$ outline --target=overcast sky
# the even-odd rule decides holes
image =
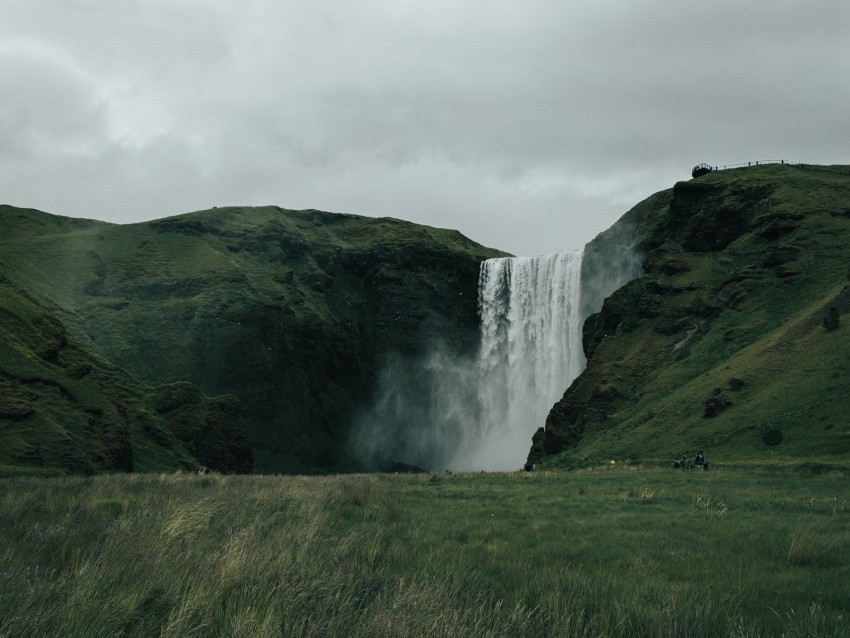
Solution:
[[[524,256],[580,248],[638,201],[689,176],[693,164],[772,159],[818,163],[850,163],[850,3],[846,0],[488,0],[0,0],[0,202],[120,223],[152,219],[215,206],[265,204],[398,218],[458,230],[480,243]]]

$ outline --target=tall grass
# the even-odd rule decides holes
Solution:
[[[54,479],[17,478],[0,481],[0,637],[283,636],[650,636],[850,636],[850,601],[845,590],[850,574],[850,517],[845,507],[849,484],[844,476],[755,475],[736,472],[690,473],[644,471],[428,476],[365,475],[333,477],[131,475]]]

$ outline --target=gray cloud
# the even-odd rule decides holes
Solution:
[[[215,205],[264,203],[394,217],[458,229],[477,241],[523,255],[580,247],[640,199],[689,175],[691,165],[778,158],[824,163],[847,162],[845,108],[850,96],[850,6],[842,0],[686,3],[663,0],[640,2],[481,1],[416,3],[393,0],[333,1],[128,0],[119,4],[102,0],[7,0],[0,32],[0,200],[62,214],[131,222]]]

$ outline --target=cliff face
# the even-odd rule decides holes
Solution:
[[[631,263],[624,255],[638,256],[643,272],[605,299],[600,312],[589,316],[583,328],[587,368],[552,409],[543,428],[536,433],[528,461],[570,466],[624,459],[662,463],[704,448],[716,457],[733,459],[847,459],[850,437],[845,416],[850,406],[850,346],[842,316],[849,308],[847,247],[850,243],[850,176],[846,167],[806,167],[771,165],[720,172],[683,182],[640,203],[587,247],[591,266],[586,282],[589,303],[593,303],[593,277],[604,274],[606,254],[616,262],[610,269],[620,272]]]
[[[312,211],[288,211],[277,208],[222,208],[127,226],[56,217],[35,211],[2,207],[0,255],[9,283],[26,292],[92,351],[150,386],[183,382],[176,393],[185,406],[213,401],[219,416],[203,419],[221,429],[243,422],[258,470],[310,472],[356,468],[342,446],[353,414],[370,401],[381,362],[392,353],[416,354],[438,340],[458,352],[474,347],[477,336],[477,282],[480,261],[503,254],[475,244],[458,233],[387,219],[374,219]],[[175,416],[168,432],[186,434],[194,410],[173,406],[159,394],[157,414]],[[224,439],[209,433],[194,437],[196,458],[220,449],[209,441]],[[201,395],[231,395],[230,399],[210,400]],[[247,469],[231,463],[227,469]]]
[[[211,399],[203,396],[198,388],[188,383],[167,384],[149,388],[93,352],[54,315],[5,280],[0,280],[0,439],[0,474],[21,472],[50,474],[65,472],[87,474],[105,471],[164,471],[177,468],[192,469],[203,463],[222,471],[249,472],[254,459],[244,432],[244,418],[236,396],[224,396]]]

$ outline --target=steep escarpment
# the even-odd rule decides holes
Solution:
[[[606,252],[621,262],[628,253],[641,257],[643,274],[616,290],[582,326],[588,365],[551,411],[544,427],[535,436],[529,460],[572,466],[618,459],[664,462],[705,447],[713,456],[729,460],[776,459],[845,461],[850,448],[850,433],[845,416],[850,406],[850,347],[843,316],[849,309],[847,247],[850,243],[850,176],[846,167],[808,167],[773,165],[725,171],[680,183],[643,201],[587,247],[602,265]]]
[[[473,347],[477,338],[476,295],[480,261],[503,253],[483,248],[454,231],[429,228],[392,219],[375,219],[313,211],[287,211],[276,207],[221,208],[127,226],[57,217],[35,211],[3,207],[0,256],[9,280],[36,300],[93,351],[149,386],[186,382],[178,394],[188,400],[207,400],[188,388],[196,386],[204,396],[233,395],[238,401],[258,470],[310,472],[356,468],[343,446],[353,414],[369,402],[383,360],[395,353],[414,355],[439,342],[458,353]],[[163,411],[186,420],[193,411],[174,408]],[[238,407],[226,404],[223,414]]]
[[[58,318],[5,280],[0,278],[0,473],[73,473],[90,474],[106,471],[162,471],[178,468],[190,469],[206,463],[222,471],[248,472],[252,469],[253,457],[244,431],[244,417],[238,400],[234,396],[204,397],[196,386],[186,383],[172,383],[149,388],[87,348]]]

